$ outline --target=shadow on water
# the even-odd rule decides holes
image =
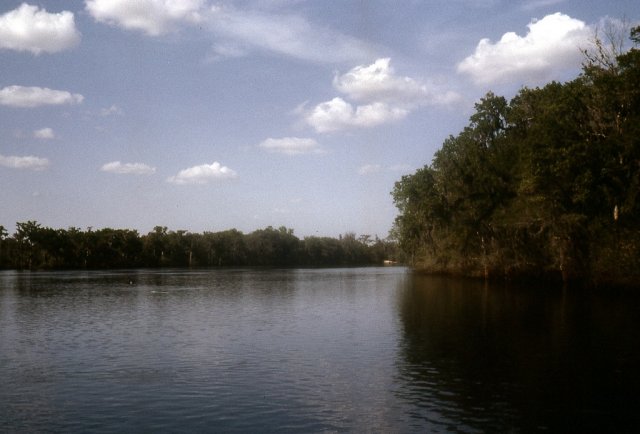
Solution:
[[[411,404],[411,417],[447,431],[472,432],[523,432],[536,431],[569,432],[630,432],[636,430],[640,422],[640,408],[637,395],[640,388],[640,297],[570,292],[540,288],[491,286],[482,282],[439,277],[414,275],[399,292],[399,311],[402,337],[399,374],[402,385],[397,395]]]

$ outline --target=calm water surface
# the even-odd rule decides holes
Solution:
[[[462,280],[416,276],[402,268],[268,270],[238,269],[191,271],[180,270],[108,272],[0,273],[0,432],[574,432],[637,432],[640,427],[640,298],[628,295],[579,293],[537,288],[509,288]]]

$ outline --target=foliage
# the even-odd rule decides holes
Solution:
[[[596,44],[596,51],[587,54],[582,74],[568,83],[552,82],[541,88],[523,88],[510,102],[489,92],[478,104],[467,127],[458,135],[447,138],[430,164],[397,182],[392,193],[399,212],[393,231],[404,254],[419,268],[433,271],[508,278],[527,276],[599,284],[638,285],[640,278],[640,114],[640,26],[631,30],[631,39],[636,45],[626,52],[606,49],[603,43]]]
[[[358,238],[351,232],[338,239],[311,237],[301,240],[295,236],[292,229],[268,227],[246,234],[234,229],[218,232],[191,233],[183,230],[171,231],[166,227],[158,226],[146,235],[139,235],[136,230],[104,228],[96,231],[89,227],[85,232],[77,228],[57,229],[42,226],[35,221],[17,222],[15,233],[10,237],[4,226],[0,226],[0,269],[93,269],[149,267],[201,267],[224,266],[343,266],[381,264],[386,259],[396,260],[394,242],[363,235]]]

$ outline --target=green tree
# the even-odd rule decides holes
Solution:
[[[6,267],[6,262],[5,262],[3,254],[4,254],[4,249],[3,249],[5,241],[8,235],[8,233],[6,229],[3,225],[0,225],[0,268],[2,268]]]
[[[257,265],[266,265],[287,266],[296,265],[299,259],[300,243],[299,239],[293,234],[293,230],[283,226],[276,230],[270,226],[269,227],[259,230],[253,232],[246,237],[246,244],[250,254],[250,263]]]
[[[553,82],[541,88],[524,88],[509,102],[490,93],[478,103],[467,127],[458,135],[449,137],[435,155],[432,163],[397,182],[392,193],[399,212],[393,231],[403,252],[422,268],[471,274],[561,276],[564,281],[579,280],[591,282],[631,282],[640,279],[640,204],[638,197],[640,191],[640,63],[640,26],[630,30],[634,47],[626,52],[597,43],[595,52],[588,54],[583,74],[568,83]]]
[[[16,223],[16,231],[15,236],[18,246],[18,256],[17,265],[19,269],[26,268],[33,268],[35,258],[37,254],[37,250],[38,232],[41,226],[35,221],[28,221],[26,222],[20,222]]]

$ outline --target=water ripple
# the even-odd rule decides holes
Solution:
[[[374,268],[368,269],[278,270],[241,269],[188,271],[181,270],[63,273],[0,273],[0,432],[358,432],[493,432],[617,428],[607,432],[624,432],[623,426],[639,426],[638,411],[622,412],[620,403],[634,403],[640,385],[637,350],[640,346],[640,303],[596,302],[567,308],[569,302],[551,297],[543,303],[519,293],[487,292],[486,288],[408,278],[403,269]],[[578,396],[572,391],[589,389],[600,393]]]

